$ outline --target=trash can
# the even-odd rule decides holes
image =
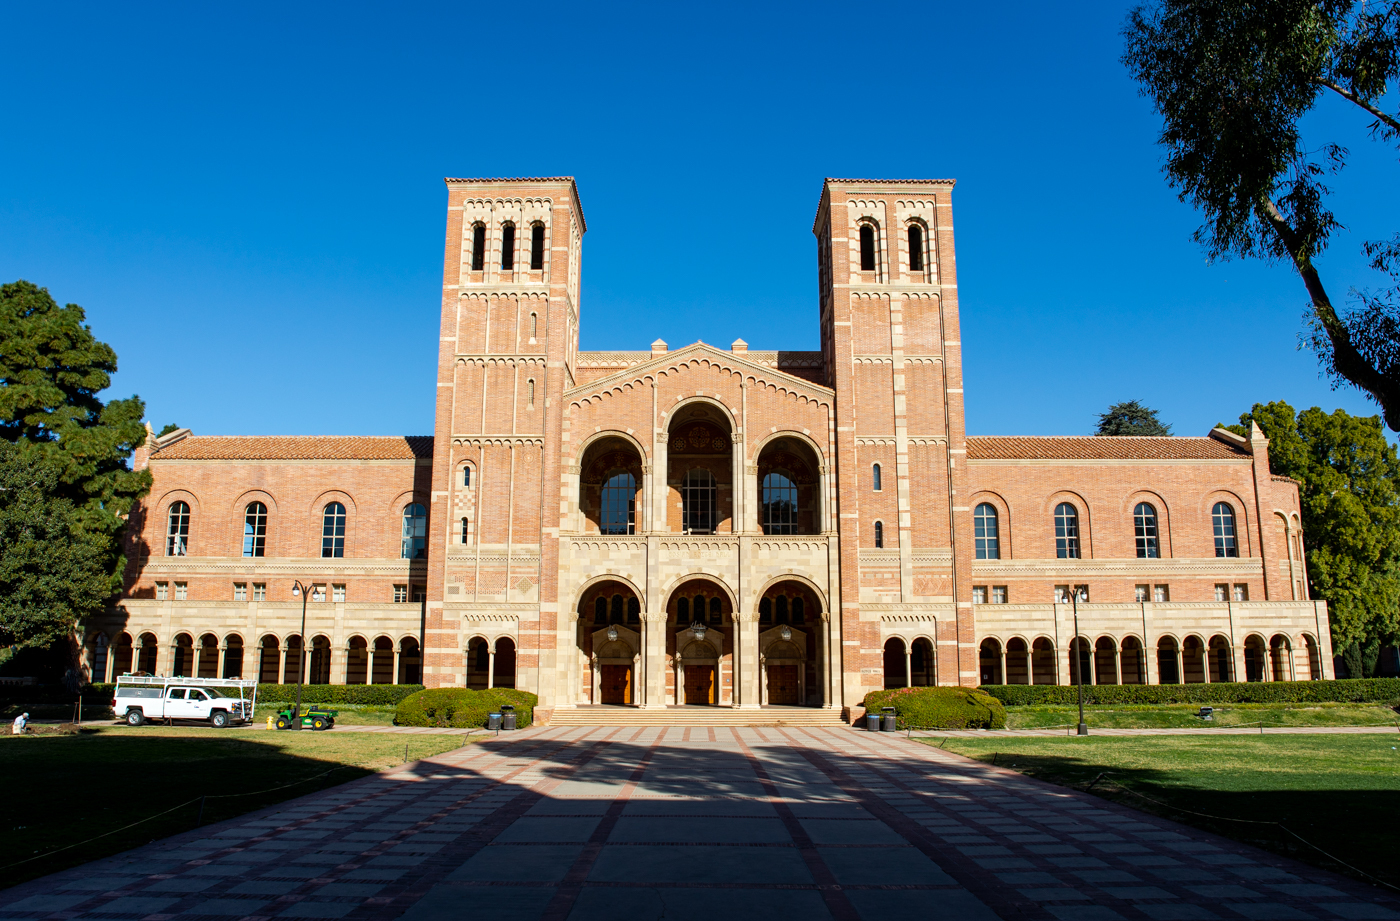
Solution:
[[[487,729],[493,731],[497,731],[501,729],[502,719],[502,714],[498,712],[493,712],[488,714],[488,722]]]
[[[881,727],[882,731],[893,732],[897,730],[897,724],[895,708],[891,707],[883,707],[881,710]]]
[[[865,719],[866,725],[866,731],[876,732],[880,730],[880,718],[878,714],[867,712]]]
[[[507,704],[502,706],[502,723],[501,728],[508,731],[517,729],[516,719],[515,706]]]

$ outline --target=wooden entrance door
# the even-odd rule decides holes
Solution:
[[[708,665],[696,665],[686,664],[684,678],[685,704],[711,704],[716,703],[713,696],[714,688],[714,666]]]
[[[601,703],[624,705],[632,703],[631,683],[632,673],[632,666],[623,664],[602,664],[601,669]]]
[[[768,664],[767,669],[767,700],[768,704],[787,705],[799,705],[798,666],[794,664]]]

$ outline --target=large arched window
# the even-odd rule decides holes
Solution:
[[[910,271],[924,271],[924,266],[924,238],[922,226],[916,224],[911,224],[908,229],[909,267]]]
[[[245,509],[245,520],[242,555],[246,557],[263,557],[265,553],[265,545],[267,521],[267,508],[263,503],[255,501],[247,505]]]
[[[1228,503],[1220,502],[1214,505],[1212,511],[1215,553],[1215,557],[1239,557],[1236,535],[1235,518],[1232,507]]]
[[[1160,554],[1159,549],[1158,528],[1156,511],[1152,505],[1147,503],[1138,503],[1134,510],[1134,519],[1136,554],[1137,558],[1159,558]]]
[[[344,550],[346,523],[346,510],[344,504],[337,502],[332,502],[325,506],[323,513],[323,528],[321,554],[322,558],[343,558]]]
[[[633,474],[624,471],[613,475],[604,482],[601,492],[601,505],[600,530],[601,534],[626,535],[635,534],[635,508],[636,486]]]
[[[168,511],[166,551],[166,556],[186,556],[188,552],[188,544],[190,524],[190,507],[185,501],[178,501],[171,504]]]
[[[974,515],[975,558],[985,560],[999,559],[999,542],[998,513],[994,506],[988,503],[982,503],[976,506]]]
[[[515,250],[515,225],[507,222],[502,229],[501,252],[501,270],[506,271],[513,270]]]
[[[873,491],[882,491],[882,477],[881,466],[879,463],[872,465],[872,487]]]
[[[426,536],[427,514],[425,507],[418,503],[411,503],[404,508],[403,515],[401,557],[407,559],[426,559]]]
[[[876,521],[874,524],[874,546],[878,549],[884,547],[884,531],[882,522]]]
[[[682,488],[683,516],[683,526],[686,533],[695,534],[710,534],[714,532],[716,513],[716,486],[714,478],[709,471],[702,469],[694,469],[687,472],[684,478]]]
[[[1079,559],[1080,555],[1079,533],[1077,511],[1074,506],[1068,503],[1060,503],[1055,508],[1056,550],[1057,558]]]
[[[472,232],[471,271],[484,271],[486,231],[484,224],[478,223],[473,226]]]
[[[765,475],[762,485],[763,530],[766,535],[790,535],[798,533],[797,524],[798,493],[796,484],[784,474],[775,472]]]
[[[876,271],[876,255],[875,232],[873,225],[866,223],[862,223],[859,228],[860,266],[860,271]]]
[[[541,223],[534,223],[531,229],[531,246],[530,269],[538,271],[543,269],[545,250],[545,226]]]

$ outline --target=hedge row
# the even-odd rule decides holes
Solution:
[[[910,687],[869,693],[863,701],[867,714],[879,714],[883,707],[894,707],[899,729],[1000,729],[1006,726],[1006,710],[1000,701],[978,689],[951,687]]]
[[[1372,678],[1320,681],[1176,684],[1156,685],[1085,685],[1083,689],[1085,704],[1269,703],[1400,703],[1400,678]],[[1075,705],[1079,699],[1077,686],[1033,685],[984,685],[980,689],[1009,706],[1048,705]]]
[[[302,689],[302,702],[317,704],[348,704],[394,706],[410,695],[423,689],[423,685],[304,685]],[[73,702],[75,695],[60,685],[34,685],[2,688],[0,702],[22,705]],[[257,690],[259,703],[274,703],[293,702],[296,697],[297,685],[259,684]],[[85,705],[109,704],[115,691],[116,684],[97,683],[86,686],[81,691]]]
[[[394,724],[402,726],[443,727],[463,728],[487,726],[489,713],[499,712],[504,704],[514,705],[516,712],[517,728],[524,728],[532,722],[533,710],[538,702],[537,696],[529,692],[506,688],[495,688],[487,690],[471,690],[463,688],[439,688],[420,691],[409,696],[398,704]]]

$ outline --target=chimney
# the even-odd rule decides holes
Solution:
[[[651,349],[653,357],[656,357],[666,353],[668,349],[667,344],[663,339],[656,339],[651,345]]]
[[[741,354],[748,352],[748,343],[742,339],[736,339],[731,346],[731,352]]]

